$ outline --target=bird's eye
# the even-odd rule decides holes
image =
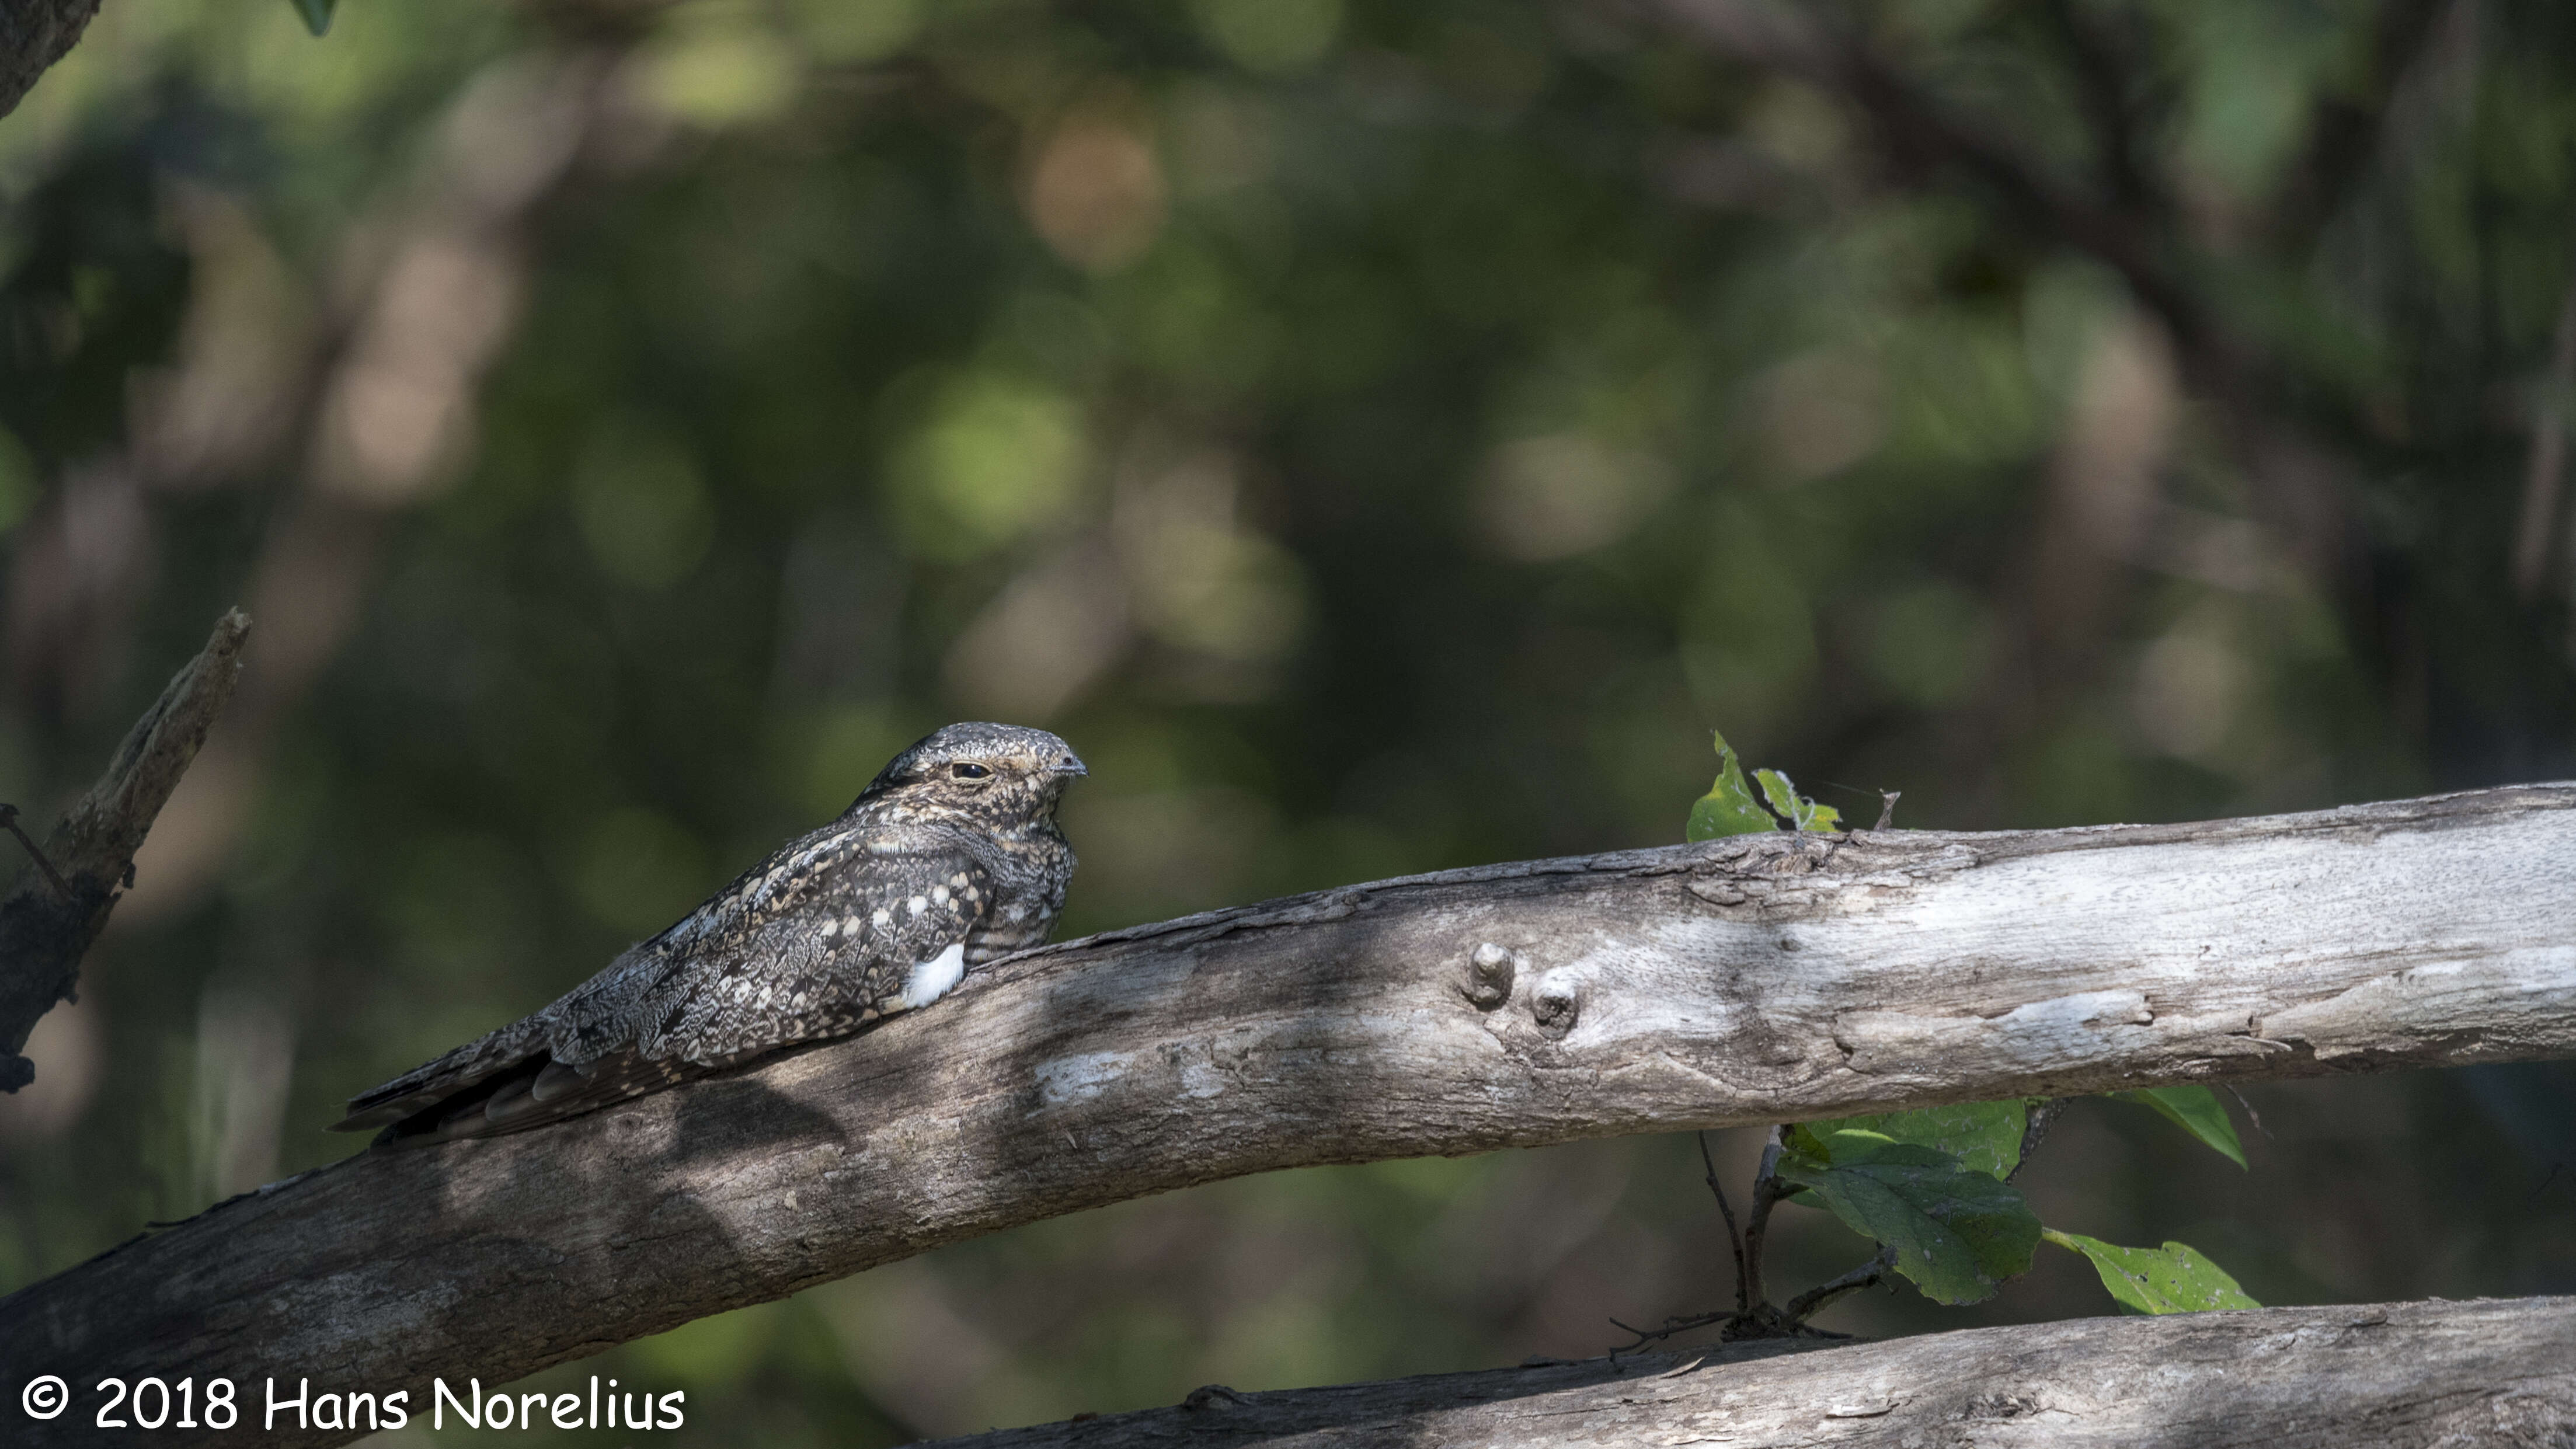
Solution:
[[[955,777],[961,779],[983,779],[991,774],[990,769],[983,765],[971,763],[957,763],[952,766],[952,772]]]

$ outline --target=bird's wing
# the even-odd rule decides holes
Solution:
[[[735,931],[712,933],[689,946],[690,959],[660,973],[641,998],[636,1049],[645,1057],[716,1067],[794,1042],[842,1034],[878,1017],[921,1004],[944,956],[962,964],[965,937],[989,912],[994,892],[989,874],[961,849],[933,849],[868,855],[767,909],[754,908]]]
[[[537,1012],[502,1027],[349,1100],[347,1115],[329,1130],[351,1131],[394,1126],[445,1104],[481,1103],[510,1080],[532,1076],[574,1039],[604,1034],[617,1037],[602,1048],[631,1039],[631,1031],[619,1035],[624,1003],[637,996],[657,973],[672,943],[739,892],[739,882],[655,938],[630,948],[604,969]]]
[[[327,1130],[352,1131],[382,1127],[423,1110],[546,1054],[548,1025],[542,1014],[511,1023],[387,1082],[349,1098],[346,1116]]]
[[[878,1017],[935,999],[962,971],[965,938],[991,907],[990,876],[961,849],[859,855],[840,869],[754,873],[543,1012],[352,1100],[347,1129],[389,1123],[383,1140],[425,1142],[519,1130],[576,1115],[687,1077],[722,1069],[795,1043],[842,1035]]]

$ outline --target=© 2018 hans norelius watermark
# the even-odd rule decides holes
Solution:
[[[400,1430],[418,1417],[410,1389],[377,1390],[320,1388],[306,1377],[287,1385],[274,1378],[263,1379],[255,1406],[231,1379],[102,1379],[78,1392],[59,1375],[36,1375],[22,1386],[18,1406],[27,1419],[50,1422],[70,1412],[87,1411],[94,1427],[110,1430],[243,1430],[252,1435],[283,1430]],[[477,1378],[453,1388],[442,1378],[432,1379],[426,1410],[432,1431],[455,1427],[483,1430],[574,1429],[673,1430],[685,1424],[685,1391],[644,1391],[593,1375],[585,1392],[483,1391]]]

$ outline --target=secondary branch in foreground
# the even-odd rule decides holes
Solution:
[[[1681,1445],[1995,1446],[2188,1445],[2194,1449],[2564,1443],[2576,1434],[2576,1297],[2274,1309],[2064,1322],[1958,1331],[1822,1349],[1782,1339],[1727,1346],[1702,1356],[1662,1354],[1281,1392],[1195,1392],[1186,1405],[939,1441],[947,1449],[1221,1449],[1292,1442],[1307,1449]]]
[[[66,1376],[311,1378],[316,1393],[503,1381],[651,1332],[1016,1224],[1216,1179],[1300,1165],[1465,1153],[1643,1131],[1766,1124],[1946,1102],[2576,1054],[2576,786],[2550,784],[2233,822],[1998,833],[1777,834],[1405,878],[1107,934],[995,963],[936,1005],[858,1036],[528,1134],[357,1158],[253,1193],[0,1300],[0,1361]],[[12,1430],[25,1445],[75,1441],[69,1420]],[[350,1433],[281,1429],[270,1445],[343,1443]]]
[[[124,739],[103,775],[48,836],[0,906],[0,1091],[15,1091],[33,1079],[33,1064],[20,1053],[37,1020],[76,989],[80,961],[107,921],[121,885],[129,885],[134,855],[231,694],[249,632],[249,619],[235,609],[218,621],[205,648],[177,673]],[[18,842],[0,842],[0,853],[18,852]]]
[[[100,0],[0,0],[0,118],[9,114],[41,75],[73,48],[99,7]]]

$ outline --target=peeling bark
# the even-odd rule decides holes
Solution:
[[[1404,878],[1106,934],[996,962],[937,1005],[863,1034],[536,1132],[415,1152],[373,1153],[252,1193],[0,1300],[0,1364],[89,1383],[104,1375],[313,1379],[315,1391],[410,1389],[422,1405],[431,1375],[496,1383],[639,1336],[1007,1226],[1220,1178],[1301,1165],[1491,1150],[1634,1132],[1773,1122],[1954,1101],[2576,1054],[2576,786],[2551,784],[2235,822],[1986,834],[1776,835]],[[330,1444],[352,1434],[279,1429],[274,1444]],[[66,1420],[22,1442],[79,1442]]]

